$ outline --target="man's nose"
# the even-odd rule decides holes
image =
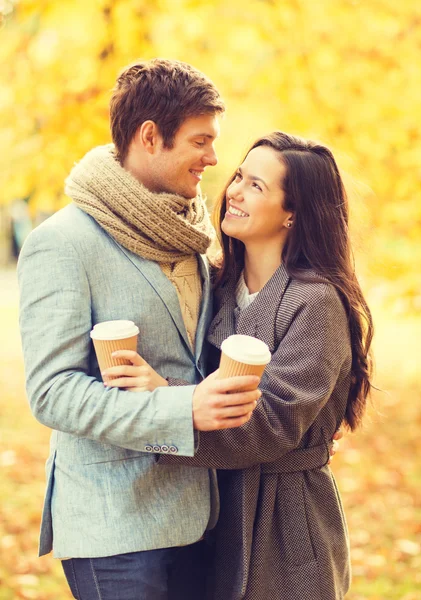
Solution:
[[[205,157],[204,155],[204,160],[208,166],[214,166],[218,163],[218,159],[214,148],[212,147],[211,149],[207,151]]]

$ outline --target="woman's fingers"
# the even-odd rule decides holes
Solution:
[[[142,366],[122,365],[118,365],[107,369],[101,373],[104,379],[126,376],[127,377],[131,377],[148,376],[149,366]]]
[[[149,383],[148,378],[140,377],[121,377],[109,380],[103,383],[107,387],[113,387],[124,388],[128,390],[135,391],[144,391],[148,390],[148,385]]]

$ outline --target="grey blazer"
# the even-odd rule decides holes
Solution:
[[[211,316],[211,304],[208,264],[200,257],[200,267],[204,285],[200,320],[198,324],[195,356],[190,349],[175,289],[156,263],[141,258],[117,244],[93,219],[71,204],[50,218],[30,234],[21,253],[18,268],[21,301],[20,322],[26,373],[27,391],[32,411],[39,421],[52,429],[51,450],[46,468],[47,486],[40,538],[40,555],[53,549],[55,557],[98,557],[192,543],[201,537],[210,519],[215,520],[217,508],[217,491],[214,474],[189,467],[163,468],[156,465],[155,454],[169,453],[190,456],[194,454],[195,442],[192,421],[192,395],[194,386],[160,388],[153,392],[136,393],[104,388],[89,333],[94,323],[115,319],[132,319],[140,329],[138,351],[157,372],[195,384],[202,378],[206,356],[204,338]],[[211,493],[216,500],[211,509]]]
[[[349,330],[345,310],[334,288],[326,283],[304,283],[291,279],[282,265],[249,307],[241,312],[235,308],[235,281],[231,281],[223,291],[217,313],[210,327],[208,338],[216,349],[226,337],[234,332],[256,336],[267,343],[273,355],[259,385],[263,393],[250,421],[240,428],[202,434],[195,458],[159,457],[159,464],[180,464],[218,468],[221,511],[215,534],[215,564],[213,600],[338,600],[343,598],[349,586],[350,570],[347,526],[335,480],[327,464],[329,456],[329,441],[344,418],[350,383],[351,351]]]

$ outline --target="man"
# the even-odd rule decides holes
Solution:
[[[72,594],[80,600],[163,600],[169,598],[169,587],[176,590],[180,598],[201,597],[191,572],[192,589],[182,589],[175,581],[180,563],[193,564],[198,552],[196,543],[217,519],[217,489],[213,472],[201,469],[156,466],[156,455],[166,453],[193,456],[196,442],[194,431],[239,427],[248,420],[260,394],[258,390],[229,393],[256,385],[255,377],[216,381],[213,376],[203,380],[206,356],[204,338],[211,316],[209,271],[203,256],[211,240],[211,229],[199,186],[204,168],[217,164],[214,142],[219,133],[218,116],[225,110],[216,87],[204,75],[182,62],[155,59],[130,66],[119,76],[111,101],[111,128],[114,144],[93,149],[72,169],[65,190],[74,201],[31,233],[22,251],[18,269],[21,298],[20,320],[29,400],[35,417],[53,430],[47,469],[48,482],[41,530],[40,555],[53,551],[61,560]],[[129,392],[104,387],[89,334],[95,323],[116,319],[131,319],[140,329],[138,351],[158,373],[166,374],[169,385],[152,392]]]

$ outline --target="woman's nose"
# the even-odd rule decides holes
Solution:
[[[229,199],[232,199],[231,198],[237,202],[243,200],[243,195],[241,187],[241,182],[235,183],[234,181],[229,187],[227,193]]]

